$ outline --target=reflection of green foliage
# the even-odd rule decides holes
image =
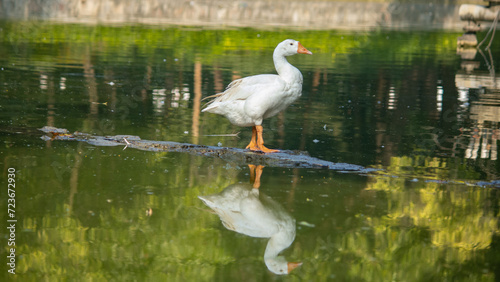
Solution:
[[[72,207],[65,201],[56,203],[52,210],[41,215],[27,214],[22,219],[22,230],[31,230],[26,236],[31,240],[19,240],[18,252],[23,255],[23,259],[19,261],[17,273],[25,279],[37,279],[58,280],[79,277],[85,280],[104,279],[134,280],[139,279],[159,279],[171,281],[193,281],[206,280],[213,276],[217,267],[235,261],[216,240],[219,232],[211,227],[218,220],[210,214],[194,208],[201,205],[197,200],[197,195],[210,193],[202,183],[199,175],[206,175],[206,169],[199,170],[193,175],[189,176],[190,171],[162,162],[147,165],[135,173],[127,173],[126,178],[134,179],[152,170],[157,170],[166,165],[171,171],[153,173],[154,181],[150,186],[140,187],[131,194],[129,189],[134,189],[134,185],[129,186],[126,179],[117,180],[124,183],[123,190],[109,191],[105,186],[100,188],[95,185],[85,170],[79,171],[81,180],[78,184],[78,193],[73,195],[75,202]],[[225,167],[211,168],[211,179],[214,191],[229,184],[227,177],[235,170],[228,174]],[[83,160],[84,166],[93,167],[98,163],[111,164],[117,159],[94,152],[86,152],[90,154]],[[129,151],[128,158],[141,158],[142,152]],[[182,159],[189,160],[189,156],[177,156],[173,158],[177,164]],[[206,164],[202,159],[196,159],[193,167]],[[100,191],[104,195],[95,197],[96,191]],[[150,217],[146,213],[150,208],[153,212]],[[190,188],[186,189],[187,182],[192,182]],[[105,173],[98,177],[110,178]],[[175,191],[187,191],[181,194]]]
[[[456,275],[456,270],[450,271],[454,267],[474,260],[478,252],[486,250],[491,245],[492,230],[497,230],[497,224],[498,220],[492,211],[486,213],[483,206],[489,196],[488,190],[460,185],[451,185],[443,186],[434,182],[420,183],[409,186],[404,178],[379,176],[374,178],[373,182],[366,188],[370,191],[384,191],[387,199],[388,214],[383,217],[367,218],[366,222],[373,230],[375,250],[386,250],[385,254],[375,255],[375,260],[383,259],[384,262],[397,261],[394,271],[401,275],[397,280],[407,281],[411,277],[419,277],[419,273],[429,275],[434,272],[431,267],[438,264],[439,260],[445,260],[451,269],[438,270],[441,275],[432,274],[435,278]],[[412,261],[407,261],[413,257],[423,258],[416,263]],[[393,259],[398,253],[406,255],[400,259]],[[417,240],[416,244],[409,245],[409,240]],[[486,274],[485,278],[492,279],[490,275]],[[396,271],[403,266],[402,272]],[[420,237],[410,238],[418,234]],[[361,250],[370,248],[359,247]]]
[[[468,166],[465,160],[457,158],[450,158],[428,157],[420,155],[416,155],[411,157],[407,156],[397,157],[392,157],[390,165],[381,173],[386,174],[391,176],[422,178],[429,180],[431,179],[437,181],[451,181],[455,183],[465,183],[464,181],[475,179],[481,179],[481,174],[475,170],[474,166]]]
[[[156,50],[167,49],[172,56],[190,62],[198,60],[205,64],[212,64],[218,61],[229,63],[235,61],[242,49],[246,52],[258,53],[259,66],[267,66],[271,70],[270,54],[279,41],[290,37],[299,40],[316,55],[293,59],[300,61],[300,64],[318,67],[329,67],[336,57],[342,54],[380,51],[385,56],[405,56],[431,50],[438,53],[449,54],[449,50],[455,48],[456,33],[423,33],[419,36],[380,31],[373,33],[355,33],[332,31],[270,30],[239,29],[209,30],[201,28],[148,26],[133,25],[129,26],[92,26],[69,24],[59,24],[39,22],[17,22],[0,24],[4,28],[0,40],[10,44],[20,52],[27,51],[33,46],[37,48],[46,44],[68,44],[68,51],[62,53],[59,63],[71,63],[86,53],[82,52],[89,43],[98,52],[104,61],[111,60],[126,63],[130,58],[126,56],[116,57],[115,53],[130,52],[138,53],[154,61],[160,61]],[[35,59],[41,63],[50,58],[40,53]],[[344,70],[350,72],[355,69],[349,67]]]
[[[293,256],[307,258],[303,264],[308,265],[300,277],[306,280],[316,275],[316,280],[320,281],[335,278],[341,281],[421,281],[425,280],[494,281],[495,277],[488,265],[493,262],[487,253],[492,244],[492,234],[499,234],[498,225],[498,216],[495,210],[486,208],[494,191],[462,185],[442,185],[432,182],[411,182],[401,177],[374,176],[361,194],[354,192],[356,200],[361,203],[356,207],[345,205],[354,212],[350,217],[333,216],[332,221],[345,220],[345,222],[337,222],[327,235],[312,241],[310,232],[299,234],[297,244],[302,247],[295,249]],[[499,205],[496,198],[491,206]]]
[[[387,177],[376,177],[377,181],[370,186],[369,190],[387,191],[390,196],[389,200],[390,212],[387,219],[397,222],[403,219],[418,227],[428,229],[432,234],[431,242],[437,246],[452,247],[462,251],[470,251],[487,248],[491,242],[491,231],[496,229],[497,220],[494,214],[485,214],[481,205],[488,196],[488,192],[482,189],[463,186],[448,186],[458,190],[453,192],[440,190],[438,184],[433,182],[426,183],[422,188],[412,190],[408,192],[402,191],[405,181]],[[406,197],[408,205],[400,197]]]

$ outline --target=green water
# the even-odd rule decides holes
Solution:
[[[494,42],[491,52],[466,60],[457,55],[456,40],[460,33],[375,31],[369,32],[229,29],[217,30],[194,27],[130,26],[112,27],[21,22],[0,23],[0,162],[2,170],[0,251],[4,278],[22,281],[94,280],[145,281],[425,281],[494,281],[500,279],[499,180],[500,166],[496,153],[500,117],[496,113],[500,99],[493,72],[500,64],[500,45]],[[304,73],[303,96],[284,113],[264,122],[264,137],[269,148],[307,151],[312,157],[382,169],[369,175],[321,170],[265,167],[261,178],[260,199],[273,199],[267,208],[295,220],[295,239],[281,254],[289,261],[304,263],[286,276],[277,276],[266,267],[264,255],[268,239],[247,236],[224,228],[220,218],[197,197],[219,193],[232,184],[245,185],[250,182],[250,168],[218,159],[179,153],[155,153],[120,147],[98,147],[85,143],[41,140],[37,129],[47,125],[100,135],[132,134],[147,139],[244,148],[250,140],[251,129],[232,126],[224,117],[199,112],[199,99],[219,92],[236,77],[273,72],[272,51],[285,38],[298,39],[314,56],[297,55],[288,59]],[[8,274],[9,237],[8,186],[9,168],[15,169],[15,275]],[[476,66],[474,70],[464,70],[465,64]],[[213,136],[240,132],[237,136]]]

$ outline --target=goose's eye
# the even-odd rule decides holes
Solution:
[[[291,46],[293,46],[293,43],[290,43]]]

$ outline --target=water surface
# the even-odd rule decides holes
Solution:
[[[291,280],[296,281],[420,281],[424,280],[495,281],[500,277],[499,189],[494,185],[500,173],[497,154],[500,123],[498,81],[494,74],[500,64],[500,45],[494,43],[491,52],[476,53],[465,59],[457,55],[456,40],[460,33],[375,31],[369,32],[231,29],[217,30],[194,27],[61,25],[36,22],[0,23],[0,129],[3,143],[0,153],[4,177],[10,167],[16,169],[16,275],[8,278],[52,281],[81,277],[86,280],[241,281]],[[249,143],[251,129],[234,127],[224,117],[200,112],[200,99],[220,91],[235,78],[262,73],[274,73],[272,54],[275,45],[287,37],[297,39],[315,55],[290,57],[289,61],[302,71],[304,78],[303,96],[285,112],[264,122],[265,143],[271,148],[307,151],[313,157],[383,169],[370,175],[347,174],[334,171],[264,167],[259,193],[295,221],[296,237],[281,254],[289,261],[304,263],[287,276],[277,276],[266,267],[264,255],[268,239],[251,237],[226,229],[217,215],[198,198],[238,185],[249,186],[251,175],[249,167],[211,158],[179,153],[154,153],[116,147],[99,147],[84,143],[40,140],[37,129],[47,125],[100,135],[131,134],[146,139],[243,148]],[[8,251],[6,240],[2,240],[2,254]],[[0,208],[7,211],[7,201],[0,201]],[[239,133],[238,136],[213,136]]]

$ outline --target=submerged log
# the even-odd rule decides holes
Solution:
[[[46,126],[40,129],[40,130],[47,134],[41,137],[44,140],[54,140],[77,141],[86,142],[95,146],[125,146],[125,148],[132,148],[146,151],[161,152],[181,152],[210,157],[216,157],[240,165],[262,165],[272,167],[297,168],[303,168],[324,169],[348,172],[366,173],[377,169],[368,168],[358,165],[343,163],[336,163],[327,161],[312,157],[306,152],[300,151],[292,151],[284,150],[277,153],[267,154],[252,151],[244,149],[225,147],[209,146],[167,141],[162,141],[142,140],[140,137],[131,135],[99,136],[78,132],[70,133],[65,129]]]
[[[267,154],[236,148],[198,145],[194,144],[173,142],[169,141],[162,141],[142,140],[139,136],[129,135],[99,136],[86,133],[77,132],[71,133],[66,129],[46,126],[38,130],[40,130],[46,134],[41,137],[44,140],[78,141],[87,143],[97,146],[124,146],[124,149],[131,148],[147,151],[160,152],[176,152],[187,153],[202,156],[218,158],[241,166],[251,164],[271,167],[296,168],[322,169],[356,173],[361,175],[410,178],[414,181],[419,178],[426,182],[436,182],[442,184],[456,184],[475,185],[483,187],[495,187],[500,188],[500,180],[486,181],[478,181],[442,180],[431,178],[426,178],[421,175],[401,174],[393,174],[381,169],[368,168],[358,165],[343,163],[336,163],[327,161],[312,157],[306,152],[300,151],[292,151],[284,150],[277,153]]]

